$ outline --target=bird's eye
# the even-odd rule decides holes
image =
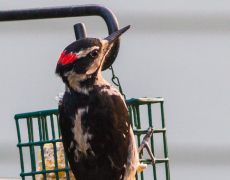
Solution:
[[[91,58],[96,58],[98,55],[98,50],[94,50],[89,53],[89,54]]]

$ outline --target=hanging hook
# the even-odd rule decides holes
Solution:
[[[69,17],[90,16],[99,16],[103,18],[107,26],[109,34],[111,34],[116,31],[118,30],[118,22],[116,17],[111,10],[105,7],[98,5],[83,5],[81,6],[76,6],[58,7],[40,8],[30,9],[12,10],[8,10],[0,11],[0,21],[7,21],[26,20],[37,19],[58,18]],[[111,48],[111,52],[103,66],[102,70],[106,70],[107,69],[112,65],[116,58],[119,50],[120,41],[118,39]],[[77,27],[77,31],[81,28]],[[80,31],[81,33],[85,31]]]

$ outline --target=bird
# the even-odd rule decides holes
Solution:
[[[105,80],[102,75],[103,65],[108,59],[107,58],[111,54],[113,45],[116,43],[121,35],[130,28],[130,25],[116,31],[105,38],[101,39],[88,37],[77,40],[66,47],[62,52],[56,66],[56,73],[63,81],[66,87],[63,97],[58,107],[59,115],[59,123],[65,152],[71,169],[74,175],[77,180],[134,180],[139,161],[138,156],[138,152],[133,131],[129,119],[128,110],[123,97],[118,90]]]

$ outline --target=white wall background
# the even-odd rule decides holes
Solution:
[[[230,133],[230,86],[229,82],[230,68],[230,2],[226,0],[215,1],[211,0],[172,0],[158,1],[154,0],[138,1],[98,1],[93,2],[104,5],[112,9],[117,16],[121,26],[132,24],[132,29],[122,37],[120,52],[114,67],[121,80],[124,90],[128,97],[161,96],[165,98],[165,111],[167,120],[171,175],[172,179],[177,180],[207,179],[211,180],[224,179],[230,179],[230,145],[229,141]],[[62,49],[75,39],[72,25],[78,22],[85,22],[89,36],[103,37],[107,34],[104,23],[99,17],[91,17],[87,18],[73,18],[49,20],[43,20],[16,22],[0,22],[0,80],[1,84],[0,105],[0,177],[18,177],[20,169],[18,151],[16,147],[17,139],[13,116],[17,113],[53,108],[57,106],[54,98],[58,92],[63,91],[63,84],[54,74],[55,65]],[[31,0],[33,1],[0,0],[0,10],[65,5],[73,5],[92,3],[88,0],[71,1]]]

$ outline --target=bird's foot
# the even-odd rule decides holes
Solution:
[[[141,153],[145,147],[151,159],[153,167],[155,165],[156,159],[152,152],[148,142],[149,142],[149,141],[153,134],[154,130],[153,128],[149,128],[148,132],[147,133],[144,137],[142,142],[139,148],[138,147],[138,152]]]
[[[55,97],[55,99],[58,103],[60,106],[62,103],[62,102],[64,94],[65,93],[61,92]]]
[[[142,172],[147,168],[147,164],[141,163],[139,163],[137,169],[137,173],[141,173]]]

